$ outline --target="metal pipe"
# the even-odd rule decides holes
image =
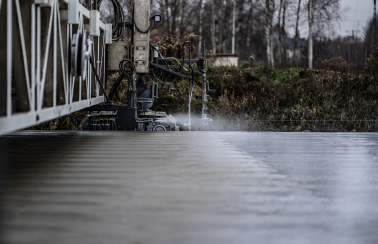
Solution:
[[[134,117],[135,117],[136,122],[138,122],[138,118],[137,109],[138,111],[137,104],[137,89],[136,84],[137,74],[138,73],[134,72],[133,79],[133,104],[134,108],[133,108],[135,111]]]
[[[141,123],[150,122],[150,119],[146,118],[139,118],[138,115],[138,104],[137,87],[137,79],[139,79],[139,73],[134,72],[133,79],[133,84],[132,82],[133,90],[133,103],[134,115],[136,123]],[[143,104],[142,102],[142,106],[141,110],[143,110]],[[139,129],[139,124],[138,127]]]
[[[205,41],[203,41],[202,44],[202,59],[203,65],[202,63],[203,68],[202,75],[202,104],[203,102],[202,111],[202,118],[201,118],[203,127],[208,125],[208,121],[206,112],[207,108],[207,93],[206,88],[207,90],[206,82],[207,84],[206,77],[206,62],[205,45]]]
[[[190,89],[189,90],[189,96],[188,111],[188,131],[191,131],[191,94],[192,96]]]
[[[159,60],[158,49],[158,47],[157,44],[154,50],[153,62],[156,64],[158,64]]]
[[[192,86],[189,79],[189,95],[188,112],[188,131],[191,131],[191,103],[193,87],[193,80],[192,82]],[[191,42],[189,41],[187,41],[183,43],[183,60],[182,67],[185,63],[185,48],[184,50],[185,44],[189,44],[189,63],[189,73],[191,69],[191,59],[190,61],[191,55]],[[193,77],[189,78],[192,79],[193,79]]]
[[[189,73],[190,71],[191,69],[193,73],[193,70],[191,66],[191,44],[189,41],[189,46],[190,44],[189,49]],[[193,81],[194,78],[192,74],[191,78],[192,80],[192,88],[190,96],[190,100],[192,99],[194,82]],[[190,117],[189,115],[189,131],[191,130],[191,126]],[[189,107],[189,111],[190,113],[190,109]],[[185,60],[184,57],[183,60]]]
[[[174,71],[170,69],[164,67],[160,65],[158,65],[154,63],[150,62],[150,65],[154,67],[158,68],[170,73],[185,79],[189,79],[191,78],[189,75],[189,77],[182,74]]]

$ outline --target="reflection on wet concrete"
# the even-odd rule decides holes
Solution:
[[[7,167],[8,160],[7,157],[7,153],[6,153],[8,150],[6,143],[4,141],[0,140],[0,240],[2,239],[3,233],[3,225],[3,202],[4,202],[3,198],[6,179],[7,173],[6,171]]]
[[[354,237],[358,236],[358,243],[373,243],[378,242],[378,234],[376,230],[378,223],[378,133],[269,133],[223,133],[222,136],[225,140],[238,148],[247,152],[256,159],[264,162],[297,183],[303,188],[311,191],[313,195],[326,201],[324,208],[315,210],[320,214],[324,213],[328,214],[329,222],[324,224],[324,228],[337,229],[340,235]]]
[[[184,243],[378,243],[378,154],[378,134],[307,133],[190,132],[154,133],[115,132],[83,133],[79,132],[21,132],[0,138],[2,157],[9,156],[3,204],[4,208],[2,243]]]

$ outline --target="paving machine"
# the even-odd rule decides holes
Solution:
[[[102,84],[98,82],[106,99],[104,104],[92,106],[88,109],[90,113],[83,120],[80,126],[82,130],[127,130],[150,131],[177,131],[180,127],[175,119],[164,112],[155,112],[150,109],[159,92],[159,83],[168,84],[169,82],[163,82],[155,75],[154,70],[162,70],[182,79],[189,80],[189,90],[188,119],[182,123],[186,131],[191,129],[190,103],[192,98],[194,78],[194,68],[202,74],[202,94],[195,97],[202,100],[202,108],[201,125],[206,127],[211,120],[207,116],[207,104],[209,84],[206,79],[207,63],[205,52],[205,42],[202,42],[202,57],[198,59],[191,59],[191,43],[186,41],[183,45],[183,55],[179,58],[164,58],[159,51],[159,47],[150,41],[150,31],[152,23],[161,21],[161,15],[150,16],[151,0],[131,0],[131,21],[125,21],[124,11],[117,0],[111,0],[114,8],[115,21],[112,27],[112,43],[107,48],[107,59],[106,70],[111,71],[121,71],[120,75],[107,94]],[[91,42],[86,39],[86,33],[77,32],[71,46],[71,71],[83,77],[86,72],[81,72],[87,59],[92,67],[98,81],[98,73],[88,50]],[[127,99],[121,104],[115,105],[112,100],[119,86],[125,78],[128,83]],[[87,7],[99,11],[102,0],[87,1]],[[131,32],[131,41],[125,41],[122,37],[127,27]],[[147,77],[150,71],[155,80],[150,87],[146,87]],[[183,73],[184,67],[189,73]],[[185,58],[185,49],[188,53]]]

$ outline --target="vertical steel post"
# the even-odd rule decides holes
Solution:
[[[52,6],[52,9],[51,14],[53,14],[54,15],[52,25],[53,23],[53,27],[54,27],[52,35],[53,35],[53,79],[54,77],[53,84],[53,101],[52,106],[56,108],[57,102],[57,57],[57,51],[58,53],[57,46],[58,42],[57,41],[58,36],[57,31],[58,24],[57,13],[60,10],[56,10],[56,8],[59,9],[59,6]]]
[[[37,49],[36,47],[37,51],[36,64],[37,62],[36,71],[36,92],[37,90],[36,97],[36,107],[37,105],[36,111],[40,111],[42,108],[41,103],[40,105],[41,90],[41,7],[37,5]]]
[[[206,71],[207,65],[206,61],[205,46],[205,41],[203,41],[202,44],[202,60],[203,64],[202,65],[203,69],[202,74],[202,101],[203,105],[202,108],[202,118],[201,118],[203,127],[208,125],[208,121],[206,112],[207,108],[207,90]]]
[[[36,69],[35,71],[36,65],[36,11],[35,4],[32,4],[31,27],[31,47],[32,45],[31,52],[31,97],[30,110],[35,112],[36,108],[36,98],[35,100],[36,94],[36,85],[35,87],[36,81],[36,74],[35,76]]]
[[[12,14],[13,10],[12,8],[13,2],[12,0],[8,0],[7,3],[7,55],[7,105],[7,115],[9,118],[12,114],[12,99],[11,95],[12,75],[12,46],[12,18],[13,18]]]

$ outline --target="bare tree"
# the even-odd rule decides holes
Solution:
[[[253,8],[254,10],[253,0],[250,0],[249,3],[250,4],[249,8],[249,12],[247,22],[247,51],[250,52],[251,50],[251,37],[250,39],[251,33],[251,28],[253,28]],[[247,54],[250,55],[250,53]]]
[[[314,25],[317,25],[319,31],[324,31],[325,26],[332,27],[332,23],[335,21],[339,21],[341,17],[340,16],[340,0],[308,0],[307,4],[308,18],[308,26],[309,30],[308,41],[308,63],[309,69],[313,69],[313,37]]]
[[[202,30],[203,26],[202,28],[203,15],[204,1],[205,0],[200,0],[199,3],[199,38],[198,49],[199,53],[201,49],[202,37],[203,35]]]
[[[308,26],[309,30],[308,39],[308,68],[311,69],[313,68],[313,30],[312,25],[313,27],[315,9],[314,6],[314,1],[316,0],[309,0],[307,5],[308,9]]]
[[[281,64],[283,60],[283,55],[282,38],[282,30],[281,32],[282,28],[281,19],[281,14],[283,6],[284,0],[280,0],[278,16],[278,22],[277,20],[279,36],[278,41],[279,39],[278,46],[278,47],[281,59]]]
[[[267,58],[267,64],[272,67],[274,67],[273,43],[273,24],[275,8],[275,0],[265,0],[265,16],[266,20],[265,27],[266,40],[267,44],[266,54]]]
[[[236,25],[235,27],[236,11],[236,0],[232,0],[233,7],[232,16],[232,54],[235,54],[235,33]]]
[[[374,48],[374,46],[377,46],[377,44],[374,40],[378,40],[378,34],[376,30],[376,22],[374,19],[374,17],[373,17],[369,19],[367,24],[363,31],[364,44],[365,48],[365,59],[373,52]]]
[[[170,17],[169,4],[169,0],[165,0],[165,4],[166,20],[167,26],[166,28],[169,33],[170,30]]]
[[[309,14],[312,26],[312,47],[308,50],[327,50],[323,54],[318,51],[312,55],[313,63],[328,57],[331,53],[324,44],[329,41],[323,38],[338,18],[338,4],[340,0],[285,0],[190,0],[155,0],[158,4],[154,5],[154,11],[162,16],[162,22],[154,24],[154,28],[160,28],[156,33],[161,36],[165,33],[171,34],[177,38],[181,38],[190,33],[194,33],[200,37],[198,46],[199,50],[201,41],[206,41],[208,48],[213,50],[214,55],[221,52],[228,53],[240,52],[239,56],[241,60],[247,60],[252,52],[255,56],[257,61],[266,60],[268,65],[273,66],[277,65],[274,53],[279,53],[283,65],[287,62],[286,49],[287,29],[292,25],[295,29],[293,66],[298,60],[298,47],[304,40],[299,38],[300,27],[302,21],[308,24],[308,19],[301,15],[310,7]],[[307,49],[302,51],[302,55],[307,55]],[[272,39],[277,35],[278,39]]]
[[[286,33],[285,29],[286,23],[286,13],[289,3],[289,1],[288,0],[284,0],[283,8],[282,19],[281,32],[283,37],[283,41],[281,41],[282,45],[282,50],[283,58],[282,62],[285,67],[286,63]]]
[[[179,35],[179,39],[182,39],[184,34],[185,28],[185,24],[184,26],[185,20],[185,12],[187,4],[187,0],[181,0],[181,4],[180,8],[181,12],[180,22]]]
[[[292,65],[295,66],[296,52],[298,39],[299,37],[299,21],[300,17],[301,1],[303,0],[298,0],[297,10],[296,15],[295,34],[294,41],[294,47],[293,52]]]
[[[213,54],[216,54],[216,48],[215,31],[215,20],[216,16],[215,9],[215,0],[212,0],[211,5],[211,15],[212,19],[210,20],[212,21],[211,26],[211,38],[212,48]]]

